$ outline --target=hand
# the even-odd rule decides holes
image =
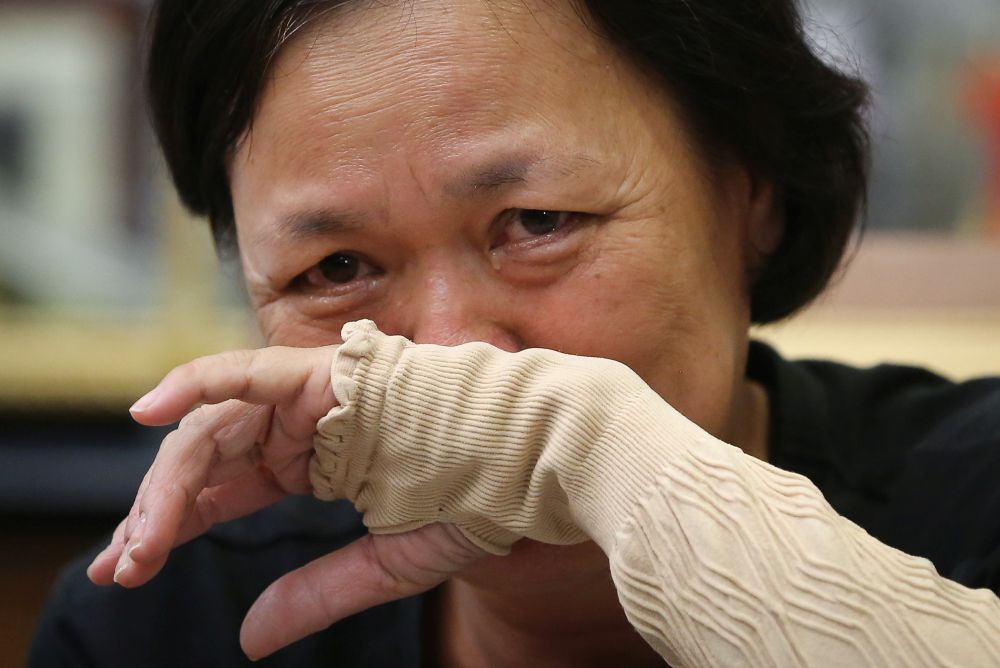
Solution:
[[[289,495],[311,493],[308,471],[317,421],[337,404],[330,386],[330,368],[336,347],[307,349],[274,347],[255,351],[233,352],[202,358],[173,370],[131,409],[135,420],[146,425],[166,425],[183,418],[177,429],[167,436],[140,487],[128,517],[118,526],[108,547],[92,563],[87,573],[95,584],[134,587],[147,583],[163,566],[172,548],[203,533],[215,524],[247,515]],[[485,555],[450,525],[433,524],[408,533],[380,536],[370,535],[278,579],[261,596],[246,616],[241,633],[241,645],[250,658],[259,658],[347,616],[378,604],[427,591]]]

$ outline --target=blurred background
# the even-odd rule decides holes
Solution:
[[[0,665],[21,665],[37,613],[60,565],[108,532],[125,511],[164,432],[133,427],[126,408],[173,366],[197,355],[259,344],[234,268],[217,265],[204,222],[190,220],[176,203],[146,121],[141,80],[143,33],[149,3],[138,0],[0,0],[0,591]],[[845,68],[862,71],[873,84],[874,179],[866,234],[833,289],[814,307],[794,320],[756,332],[791,357],[820,356],[861,364],[889,361],[922,364],[958,379],[1000,372],[1000,7],[995,0],[807,0],[810,35],[825,57]]]

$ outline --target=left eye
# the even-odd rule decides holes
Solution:
[[[517,242],[548,235],[563,229],[575,214],[569,212],[525,209],[515,209],[509,211],[507,216],[509,223],[505,231],[508,242]]]

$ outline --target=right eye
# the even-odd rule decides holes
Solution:
[[[353,282],[377,273],[376,268],[369,262],[363,259],[356,254],[347,252],[339,252],[327,256],[302,275],[304,282],[312,286],[320,288],[334,286],[345,286]]]

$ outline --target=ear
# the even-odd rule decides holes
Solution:
[[[775,252],[783,239],[785,228],[785,215],[782,196],[778,188],[769,180],[757,177],[744,168],[740,168],[737,175],[739,204],[742,215],[742,228],[745,261],[748,274],[754,277],[766,263],[768,258]]]

